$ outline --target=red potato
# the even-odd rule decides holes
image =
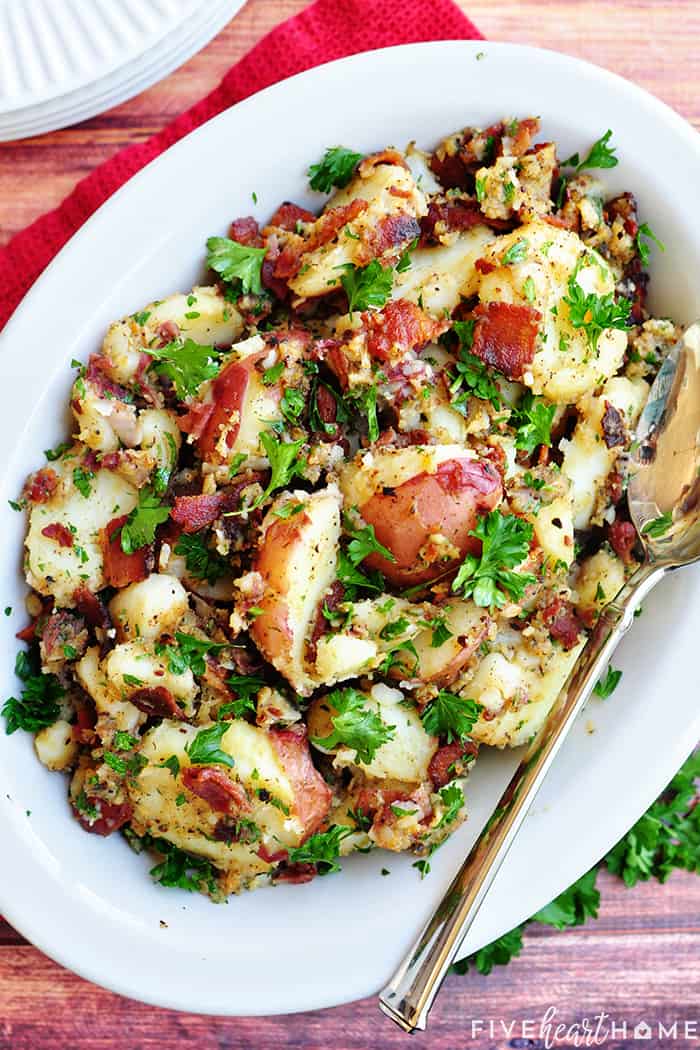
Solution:
[[[448,687],[457,677],[466,664],[471,660],[480,645],[487,637],[492,620],[487,611],[478,607],[472,601],[452,600],[439,609],[435,607],[435,615],[441,614],[441,619],[450,634],[440,645],[433,646],[434,630],[430,627],[422,629],[412,640],[418,659],[414,677],[423,682],[432,682],[442,688]],[[405,668],[398,666],[390,671],[391,677],[406,678]],[[426,615],[425,620],[433,618]]]
[[[301,695],[309,695],[317,683],[306,667],[305,650],[315,624],[318,606],[335,577],[338,540],[340,536],[340,494],[336,488],[330,487],[312,494],[296,492],[282,498],[283,502],[301,503],[305,508],[287,519],[275,517],[274,511],[281,503],[276,502],[268,513],[263,526],[263,536],[254,568],[262,577],[265,589],[262,598],[256,603],[262,610],[249,629],[252,639],[264,655]]]
[[[367,567],[379,569],[392,584],[403,587],[430,581],[458,564],[468,552],[479,553],[479,541],[468,534],[476,525],[477,515],[487,513],[499,503],[502,495],[502,481],[492,463],[477,458],[459,446],[431,446],[402,449],[383,449],[376,452],[369,463],[354,464],[345,472],[342,486],[348,502],[357,506],[363,519],[375,528],[376,539],[394,555],[394,562],[378,554],[372,554],[363,562]]]
[[[323,821],[331,806],[332,792],[314,765],[311,756],[306,736],[306,729],[302,726],[295,726],[285,729],[273,729],[269,731],[269,736],[294,792],[294,813],[304,828],[303,835],[304,839],[313,833]]]

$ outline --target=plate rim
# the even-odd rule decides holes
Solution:
[[[419,52],[438,47],[456,50],[465,49],[470,52],[494,50],[505,53],[513,50],[536,57],[545,54],[560,60],[570,69],[572,64],[608,82],[613,88],[635,96],[647,107],[657,110],[665,122],[684,137],[700,160],[700,137],[680,115],[640,87],[598,66],[553,50],[524,45],[478,41],[430,41],[368,51],[323,64],[272,85],[229,109],[253,108],[261,95],[272,96],[282,93],[289,82],[311,77],[328,66],[345,66],[364,63],[369,55],[376,59],[384,53]],[[8,336],[12,337],[15,325],[30,311],[35,300],[49,283],[58,267],[75,252],[79,250],[83,239],[119,205],[122,197],[138,190],[139,181],[151,177],[150,169],[164,158],[184,148],[191,138],[205,133],[209,123],[225,120],[229,110],[225,110],[196,129],[143,168],[102,205],[71,238],[25,296],[0,334],[0,348]],[[35,923],[27,923],[22,916],[16,922],[13,915],[12,900],[2,903],[2,911],[17,929],[31,931],[24,935],[50,957],[96,984],[155,1005],[230,1016],[228,1009],[203,1009],[192,1003],[184,1005],[181,999],[170,1000],[164,995],[135,993],[133,986],[104,977],[70,958],[70,952],[58,950],[39,932],[35,935]],[[668,779],[696,744],[700,733],[700,711],[695,721],[667,749],[676,765]],[[300,1001],[298,1005],[283,1008],[285,1013],[320,1008],[357,998],[354,990],[349,997],[330,996],[320,1003],[318,996]],[[650,788],[637,811],[640,816],[664,784],[656,788]],[[615,835],[607,848],[614,845]],[[43,928],[40,922],[36,927],[39,931]]]

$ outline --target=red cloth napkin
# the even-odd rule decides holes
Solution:
[[[404,43],[446,39],[484,39],[468,18],[449,0],[318,0],[298,15],[276,27],[229,71],[216,89],[146,142],[125,148],[85,177],[60,205],[14,236],[0,252],[0,330],[31,285],[70,237],[103,202],[130,177],[183,136],[223,110],[262,89],[296,73],[351,54]]]

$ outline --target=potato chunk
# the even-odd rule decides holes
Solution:
[[[187,593],[177,577],[169,574],[153,573],[144,580],[131,584],[116,593],[108,606],[117,630],[120,640],[139,639],[154,641],[166,633],[172,633],[188,610],[188,598]]]

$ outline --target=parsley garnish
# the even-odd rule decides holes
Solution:
[[[60,712],[59,701],[64,695],[64,690],[56,675],[40,673],[38,655],[34,650],[31,655],[24,651],[19,651],[15,663],[15,673],[23,683],[20,700],[13,697],[6,699],[1,712],[6,721],[6,734],[10,735],[19,729],[34,733],[58,720]]]
[[[599,697],[606,700],[614,691],[619,683],[623,673],[621,670],[614,669],[612,666],[608,666],[605,676],[598,681],[594,687],[593,692]]]
[[[544,400],[533,395],[531,391],[526,391],[511,414],[509,424],[517,429],[515,447],[525,451],[530,454],[540,445],[550,446],[551,442],[551,426],[556,410],[556,406],[546,404]]]
[[[305,401],[303,393],[299,390],[295,388],[287,388],[284,393],[280,401],[280,408],[284,417],[293,425],[296,425],[305,407]]]
[[[601,333],[605,330],[612,328],[625,331],[630,328],[631,302],[623,297],[615,302],[612,292],[602,296],[592,293],[585,293],[577,279],[577,274],[575,271],[568,279],[568,295],[562,298],[569,308],[569,321],[575,329],[584,329],[590,350],[596,352]]]
[[[256,508],[274,491],[287,485],[297,475],[302,473],[305,465],[305,460],[299,458],[299,451],[304,443],[302,439],[286,443],[277,437],[273,431],[264,431],[259,435],[270,464],[271,474],[267,487],[247,510],[252,510]]]
[[[491,402],[494,408],[498,409],[501,405],[500,393],[486,365],[475,355],[470,352],[473,342],[474,327],[476,322],[472,320],[455,322],[452,329],[458,337],[460,346],[459,357],[455,365],[455,372],[449,375],[449,391],[452,396],[451,402],[454,408],[466,416],[469,399],[472,395]]]
[[[346,826],[334,825],[326,831],[317,833],[309,837],[303,845],[290,849],[288,855],[290,864],[312,864],[316,866],[318,874],[322,876],[341,870],[337,860],[340,854],[340,845],[343,839],[353,833],[353,829]]]
[[[665,246],[654,233],[647,223],[642,223],[639,227],[635,239],[635,241],[640,258],[644,267],[648,264],[650,253],[650,244],[641,238],[646,238],[650,241],[653,241],[662,252],[665,252]]]
[[[349,518],[345,516],[345,527],[351,538],[347,548],[348,557],[354,566],[359,564],[372,553],[376,553],[391,562],[395,562],[395,555],[376,539],[374,525],[368,525],[362,528],[353,528]]]
[[[363,154],[357,153],[340,146],[328,148],[320,162],[309,167],[308,174],[311,188],[320,192],[329,193],[333,187],[344,188],[352,179],[356,166],[363,158]]]
[[[578,151],[561,163],[563,167],[574,167],[577,172],[592,168],[608,169],[617,166],[619,160],[615,155],[615,147],[608,146],[613,131],[609,128],[605,134],[594,143],[586,157],[581,162]]]
[[[233,758],[219,747],[223,736],[227,731],[228,727],[226,723],[216,723],[206,729],[200,730],[191,742],[185,746],[190,762],[199,765],[219,764],[231,768],[235,765]]]
[[[438,825],[439,828],[454,822],[463,806],[465,801],[463,792],[461,788],[458,784],[450,784],[440,789],[439,794],[445,808],[445,811]]]
[[[248,711],[255,712],[256,706],[255,699],[261,688],[265,685],[265,681],[260,677],[255,675],[244,676],[238,675],[231,675],[225,682],[237,694],[235,699],[221,706],[216,719],[220,720],[230,714],[237,718],[242,717]]]
[[[284,371],[285,366],[284,361],[280,361],[270,368],[266,369],[263,373],[262,378],[264,386],[274,385],[281,376]]]
[[[664,535],[669,529],[673,523],[672,512],[668,511],[653,519],[646,522],[641,531],[643,535],[647,535],[653,538],[658,538]]]
[[[158,655],[166,655],[168,659],[168,669],[173,674],[182,674],[189,668],[195,676],[202,676],[206,670],[205,655],[225,647],[223,643],[215,643],[208,640],[199,638],[184,632],[177,631],[175,636],[178,647],[170,645],[156,645],[156,651]]]
[[[374,443],[379,438],[379,429],[377,413],[377,388],[375,383],[361,390],[357,390],[345,396],[346,398],[353,401],[357,407],[363,411],[367,417],[368,435],[370,443]],[[342,421],[338,415],[338,421]]]
[[[65,452],[69,450],[71,446],[69,442],[62,442],[53,449],[49,449],[44,451],[46,459],[51,462],[58,460],[63,456]]]
[[[417,246],[418,242],[418,238],[415,238],[404,250],[401,254],[395,269],[397,273],[403,273],[411,267],[411,253]]]
[[[431,648],[439,648],[453,636],[453,632],[447,627],[445,614],[442,613],[424,621],[424,625],[432,630],[431,644]]]
[[[95,476],[94,471],[86,470],[82,467],[76,467],[73,471],[73,482],[76,488],[84,498],[89,498],[92,491],[91,481]]]
[[[346,293],[348,300],[348,310],[351,316],[354,310],[365,311],[372,307],[380,308],[384,306],[391,293],[393,282],[393,270],[385,269],[377,259],[373,259],[369,264],[363,267],[358,267],[351,263],[345,264],[341,267],[345,272],[341,275],[341,283]]]
[[[472,699],[463,698],[446,690],[440,690],[435,698],[427,705],[422,714],[422,721],[426,732],[433,736],[446,737],[448,743],[468,737],[483,707]]]
[[[162,763],[157,766],[157,768],[167,768],[173,777],[178,777],[180,770],[180,764],[178,756],[174,754],[172,754]]]
[[[377,712],[365,706],[367,697],[362,693],[351,687],[334,690],[327,695],[327,701],[338,713],[331,716],[333,731],[325,738],[311,738],[313,743],[329,750],[341,744],[356,750],[355,760],[367,764],[371,763],[378,748],[394,737],[395,726],[385,724]]]
[[[196,578],[206,580],[209,584],[213,584],[226,575],[229,570],[226,560],[220,555],[209,547],[202,533],[187,534],[183,532],[178,539],[173,552],[185,557],[187,572]]]
[[[169,515],[170,507],[161,503],[151,487],[147,486],[139,491],[139,503],[130,513],[121,529],[121,546],[124,554],[130,554],[154,542],[156,527],[166,521]]]
[[[482,541],[482,550],[480,556],[467,554],[452,585],[453,592],[461,590],[466,597],[471,597],[479,607],[504,606],[508,597],[518,602],[523,596],[526,586],[537,581],[533,574],[510,571],[527,557],[534,530],[531,524],[513,515],[505,515],[495,510],[479,518],[476,528],[469,533]]]
[[[346,552],[341,550],[338,556],[337,576],[339,581],[344,585],[347,599],[352,602],[356,596],[356,588],[362,588],[374,592],[381,593],[384,589],[384,579],[381,573],[377,570],[365,574],[356,567]]]
[[[207,241],[207,265],[228,282],[236,282],[242,294],[252,293],[260,295],[263,290],[261,280],[261,269],[266,249],[246,246],[226,237],[210,237]]]
[[[588,917],[597,918],[600,894],[595,887],[597,871],[593,868],[551,902],[533,916],[533,920],[560,929],[584,924]]]
[[[170,379],[174,384],[177,396],[180,400],[195,395],[202,383],[213,378],[218,374],[220,367],[219,357],[221,352],[214,347],[197,344],[190,338],[174,340],[162,347],[144,348],[144,352],[156,359],[156,370]]]
[[[509,266],[523,261],[527,254],[529,243],[526,238],[521,238],[511,245],[504,253],[501,259],[501,266]]]
[[[516,927],[515,929],[503,935],[495,941],[482,948],[472,956],[467,959],[461,960],[453,965],[452,970],[461,975],[467,973],[470,965],[475,966],[476,970],[483,975],[490,974],[494,965],[505,965],[510,962],[512,958],[519,956],[523,947],[522,933],[523,927]]]
[[[164,839],[145,836],[142,843],[164,856],[164,860],[150,870],[151,877],[162,886],[180,888],[191,892],[206,890],[213,896],[216,892],[216,870],[208,859],[192,855],[180,849]]]

